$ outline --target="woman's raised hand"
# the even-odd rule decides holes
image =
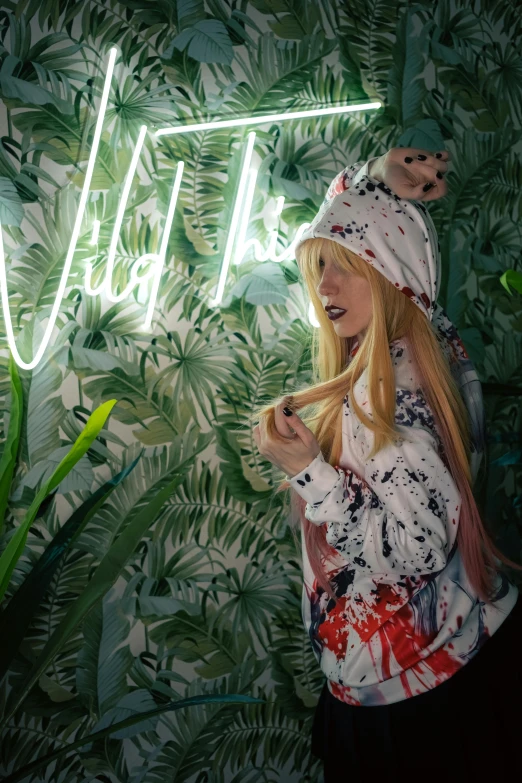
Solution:
[[[395,147],[371,163],[369,175],[382,182],[401,198],[426,202],[440,198],[447,194],[447,184],[444,177],[448,167],[450,156],[448,151],[432,152],[416,148]],[[428,184],[432,185],[426,192],[423,188]]]
[[[265,417],[261,417],[259,424],[253,428],[253,436],[260,454],[281,470],[288,476],[293,477],[309,466],[322,450],[313,433],[293,410],[292,395],[287,395],[283,401],[275,407],[275,430],[274,437],[270,437],[267,429]]]

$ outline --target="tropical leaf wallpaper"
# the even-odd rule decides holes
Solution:
[[[321,763],[310,754],[311,721],[323,680],[301,621],[301,552],[292,533],[287,496],[273,491],[282,476],[257,451],[247,420],[251,407],[311,381],[309,303],[289,247],[300,225],[313,219],[331,179],[343,167],[402,145],[451,151],[447,197],[427,205],[438,230],[444,266],[440,302],[454,320],[482,381],[488,417],[488,475],[476,492],[497,543],[508,556],[520,562],[522,519],[522,235],[522,18],[511,0],[419,2],[278,0],[22,0],[0,6],[0,220],[2,228],[0,355],[0,562],[2,658],[0,662],[0,775],[4,780],[127,783],[233,783],[322,781]],[[258,171],[248,224],[241,227],[248,248],[240,264],[234,262],[230,239],[245,152],[253,131],[252,161]],[[158,135],[163,128],[375,102],[379,108]],[[106,81],[112,49],[116,51],[110,83]],[[106,83],[106,108],[96,136]],[[151,271],[159,268],[155,298]]]

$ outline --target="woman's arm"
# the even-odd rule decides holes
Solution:
[[[439,572],[446,565],[447,557],[457,533],[460,497],[454,481],[438,454],[435,437],[425,426],[425,404],[422,397],[408,390],[397,389],[397,422],[412,440],[385,447],[367,464],[362,478],[351,471],[329,465],[321,452],[308,467],[289,479],[290,485],[308,502],[304,513],[307,519],[317,525],[327,524],[327,542],[349,561],[370,574],[391,574],[395,582],[399,575],[422,575]],[[372,447],[373,433],[362,424],[355,434],[354,447],[360,452],[361,462]]]
[[[448,168],[449,153],[445,151],[434,153],[416,148],[394,147],[382,155],[371,158],[365,162],[358,162],[347,166],[330,183],[323,205],[332,198],[350,187],[358,185],[361,179],[366,176],[376,184],[380,183],[399,198],[425,202],[444,197],[447,193],[447,184],[444,178]],[[429,184],[431,188],[427,192],[423,188]]]

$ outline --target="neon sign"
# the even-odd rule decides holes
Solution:
[[[152,279],[147,310],[143,330],[149,330],[151,326],[170,233],[184,168],[183,160],[177,163],[160,244],[159,253],[145,253],[132,263],[129,285],[118,295],[112,291],[115,258],[118,239],[131,187],[148,127],[143,125],[140,130],[119,203],[108,254],[104,281],[95,289],[92,284],[93,264],[87,263],[85,273],[85,293],[93,297],[104,293],[109,301],[116,303],[128,297],[135,287]],[[84,215],[105,116],[117,52],[117,48],[111,48],[99,110],[78,209],[57,293],[41,343],[31,362],[25,362],[17,350],[8,298],[7,279],[1,225],[0,230],[0,293],[8,344],[15,361],[22,369],[32,369],[38,365],[49,343],[63,298]],[[271,232],[269,244],[265,252],[257,238],[245,241],[258,171],[251,167],[251,163],[256,134],[249,132],[230,227],[219,275],[217,291],[211,306],[217,306],[222,300],[230,263],[240,264],[250,246],[254,247],[254,256],[257,261],[272,260],[278,262],[291,257],[296,244],[309,223],[303,223],[298,229],[293,241],[284,252],[276,256],[278,234],[276,229]],[[155,136],[194,132],[199,130],[243,126],[369,109],[381,107],[380,102],[268,115],[250,118],[208,122],[176,127],[162,128],[156,131]],[[96,243],[100,226],[99,221],[94,221],[91,243]],[[283,209],[284,197],[278,197],[275,213],[277,217]],[[150,267],[142,276],[137,273],[147,263]]]

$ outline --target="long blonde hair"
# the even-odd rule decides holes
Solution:
[[[288,391],[272,403],[257,406],[248,417],[252,425],[262,416],[266,417],[266,428],[270,438],[283,440],[275,428],[275,407],[291,394],[294,412],[309,408],[300,418],[315,435],[326,461],[335,467],[341,458],[343,402],[348,390],[350,406],[362,423],[374,432],[374,446],[367,461],[386,446],[396,441],[399,431],[395,425],[396,397],[395,375],[388,344],[400,338],[406,341],[418,374],[423,395],[432,413],[442,444],[441,456],[458,488],[461,498],[457,543],[470,583],[481,600],[492,603],[495,576],[498,570],[495,558],[516,569],[522,570],[522,566],[510,560],[497,549],[486,530],[473,494],[470,464],[470,428],[469,415],[431,322],[409,298],[395,287],[370,264],[337,242],[321,238],[311,238],[302,243],[297,254],[299,267],[320,325],[312,334],[312,385],[304,389]],[[339,337],[327,316],[316,290],[321,278],[319,260],[325,242],[329,242],[332,263],[339,269],[362,277],[370,283],[373,312],[364,337],[355,356],[349,360],[356,339]],[[335,602],[336,595],[322,561],[329,561],[336,552],[326,541],[326,525],[316,526],[304,516],[305,502],[284,477],[275,494],[290,488],[292,517],[302,524],[308,559],[318,583]],[[369,419],[354,398],[354,384],[368,367],[368,393],[373,419]]]

